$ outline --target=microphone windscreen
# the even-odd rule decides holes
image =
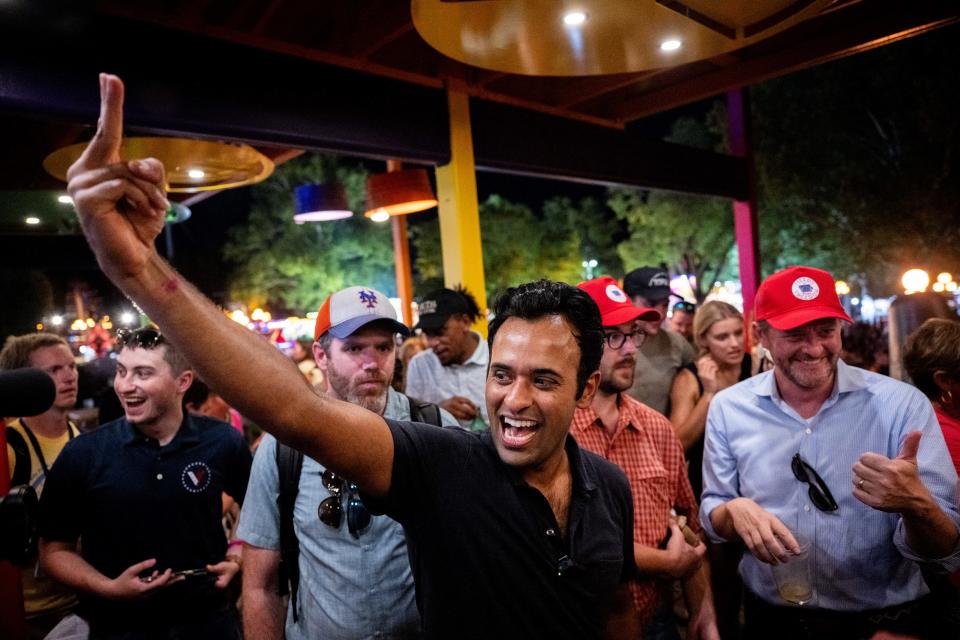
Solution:
[[[52,378],[46,373],[37,369],[24,368],[6,371],[0,371],[0,417],[29,417],[41,414],[48,410],[54,403],[56,396],[56,386]]]

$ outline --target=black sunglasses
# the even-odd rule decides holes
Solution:
[[[158,330],[150,328],[142,328],[134,330],[122,329],[117,331],[117,343],[122,347],[133,345],[135,347],[145,349],[152,349],[161,344],[166,344],[165,338]]]
[[[832,495],[826,484],[813,467],[803,460],[797,452],[793,458],[791,464],[791,468],[797,480],[809,485],[808,494],[814,505],[821,511],[834,511],[838,509],[838,505]]]
[[[361,531],[369,525],[372,516],[359,497],[357,485],[346,481],[330,470],[326,470],[322,475],[322,484],[332,495],[322,501],[318,508],[318,516],[321,522],[335,529],[339,529],[341,524],[344,511],[346,510],[348,529],[353,537],[358,538]],[[346,499],[345,508],[342,502]]]
[[[696,304],[684,301],[681,301],[676,303],[673,307],[673,311],[680,311],[690,313],[695,313],[697,306]]]

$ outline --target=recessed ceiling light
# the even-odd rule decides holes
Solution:
[[[33,216],[30,216],[25,218],[25,223],[29,225],[36,225],[40,224],[41,220],[37,217]]]
[[[670,52],[678,50],[682,45],[682,41],[678,39],[672,38],[673,39],[668,39],[661,42],[660,47],[661,51]]]
[[[59,195],[57,199],[59,203],[66,204],[72,204],[73,202],[72,198],[68,195]]]
[[[193,179],[201,179],[205,177],[205,171],[198,169],[190,169],[188,172],[188,176]]]
[[[587,13],[580,11],[572,11],[564,14],[563,19],[564,24],[568,26],[578,26],[583,24],[587,18]]]

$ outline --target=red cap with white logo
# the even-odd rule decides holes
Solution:
[[[617,284],[613,278],[607,276],[579,283],[577,287],[588,293],[600,309],[602,325],[606,327],[614,326],[628,322],[638,318],[645,321],[660,322],[661,314],[655,309],[639,307],[632,304],[626,294]]]
[[[810,322],[825,318],[837,318],[849,322],[853,322],[843,308],[836,292],[834,279],[829,272],[811,267],[795,266],[780,271],[768,277],[760,286],[757,292],[755,303],[755,321],[766,321],[775,328],[781,330],[789,330]]]

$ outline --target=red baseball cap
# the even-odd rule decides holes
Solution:
[[[577,286],[588,294],[599,307],[603,326],[607,327],[614,326],[628,322],[638,318],[642,320],[660,322],[661,314],[655,309],[639,307],[632,304],[626,294],[611,277],[606,276],[579,283]]]
[[[810,322],[825,318],[837,318],[849,322],[853,322],[843,308],[836,292],[834,279],[828,271],[804,266],[795,266],[780,271],[768,277],[759,287],[755,301],[755,320],[766,321],[775,328],[781,330],[789,330]]]

